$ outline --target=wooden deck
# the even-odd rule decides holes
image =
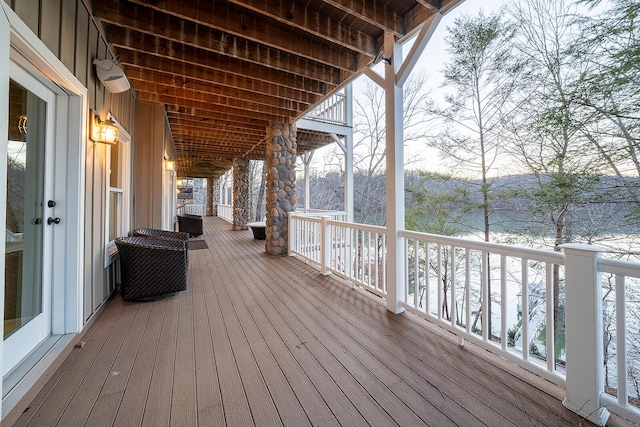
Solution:
[[[209,248],[190,252],[189,290],[171,298],[149,303],[123,303],[119,296],[113,297],[82,338],[86,345],[74,350],[19,419],[15,426],[151,426],[172,425],[357,426],[361,425],[446,426],[558,426],[591,425],[563,408],[559,389],[471,345],[458,346],[452,337],[409,314],[391,315],[379,301],[333,277],[320,275],[318,271],[291,257],[271,257],[264,253],[264,241],[253,240],[251,231],[230,231],[230,225],[219,218],[206,218],[204,236]]]

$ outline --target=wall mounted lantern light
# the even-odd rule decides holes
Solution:
[[[165,170],[170,171],[174,171],[175,169],[175,161],[171,160],[165,160]]]
[[[91,139],[96,142],[108,144],[116,144],[118,141],[118,127],[110,120],[101,120],[99,115],[93,115],[92,113],[90,134]]]

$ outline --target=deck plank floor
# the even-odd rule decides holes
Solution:
[[[188,290],[168,299],[145,303],[126,303],[116,294],[84,334],[85,347],[74,349],[14,426],[158,426],[162,425],[313,426],[401,425],[406,426],[565,426],[592,425],[561,406],[562,390],[470,345],[458,346],[453,337],[410,314],[393,315],[376,299],[291,257],[270,257],[264,253],[264,242],[252,239],[251,231],[230,231],[230,225],[219,218],[205,218],[205,238],[209,249],[191,250]]]

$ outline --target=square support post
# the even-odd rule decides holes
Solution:
[[[405,311],[400,303],[404,297],[403,245],[399,233],[405,226],[404,176],[403,89],[396,82],[396,76],[402,61],[402,52],[401,45],[397,43],[393,34],[385,32],[384,43],[384,50],[391,59],[385,66],[385,76],[384,81],[386,112],[386,214],[387,236],[387,308],[395,314]]]
[[[604,249],[588,245],[568,244],[562,246],[565,257],[565,325],[566,360],[566,398],[562,401],[565,407],[599,425],[604,426],[609,416],[608,410],[601,406],[601,394],[604,390],[603,318],[601,274],[597,270],[597,260]]]

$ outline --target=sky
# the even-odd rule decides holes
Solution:
[[[461,4],[445,15],[439,24],[422,54],[412,73],[424,72],[429,76],[430,86],[436,89],[442,82],[440,72],[446,60],[446,45],[444,39],[447,33],[447,27],[453,25],[454,20],[463,14],[475,15],[481,10],[487,14],[497,10],[508,2],[508,0],[465,0]],[[407,166],[409,168],[417,168],[445,172],[446,168],[442,167],[436,151],[427,147],[422,141],[410,146],[405,146],[405,159],[417,156],[422,160]],[[322,149],[318,149],[314,155],[312,165],[312,170],[319,171],[327,170],[324,159],[328,152],[336,149],[335,143]],[[363,76],[353,83],[354,97],[358,97],[358,91],[364,87],[364,81],[369,79]],[[412,40],[403,46],[403,53],[410,51]]]

